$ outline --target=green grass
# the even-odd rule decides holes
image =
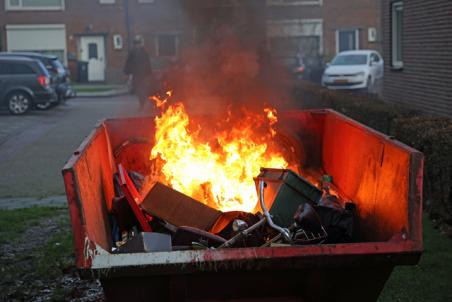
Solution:
[[[19,209],[11,210],[0,210],[0,244],[14,242],[16,238],[22,234],[27,228],[33,226],[38,225],[41,220],[47,218],[52,217],[58,213],[62,209],[53,207],[32,207],[30,208]]]
[[[41,277],[48,278],[56,278],[61,276],[62,272],[68,269],[73,263],[73,252],[72,233],[66,229],[61,230],[53,236],[50,239],[43,248],[41,256],[38,260],[37,258],[35,264],[36,270]]]
[[[58,224],[58,231],[49,239],[40,252],[40,256],[35,263],[36,270],[41,277],[48,278],[57,278],[66,270],[73,265],[74,257],[73,239],[68,215],[63,215],[59,217]]]
[[[433,226],[430,220],[425,216],[423,220],[423,225],[424,251],[420,263],[416,266],[396,267],[386,285],[378,301],[381,302],[389,302],[408,301],[412,302],[421,301],[436,301],[441,302],[452,301],[452,239],[440,234]]]
[[[9,250],[8,257],[4,258],[0,257],[1,276],[0,281],[0,301],[9,301],[12,296],[14,301],[29,301],[45,287],[52,288],[51,301],[65,301],[66,289],[58,282],[64,275],[74,270],[74,253],[68,212],[68,208],[44,207],[31,208],[12,210],[0,210],[0,239],[2,243],[9,242],[13,248]],[[35,229],[28,235],[27,230],[35,225]],[[32,240],[24,236],[35,236]],[[18,280],[24,284],[16,285]]]

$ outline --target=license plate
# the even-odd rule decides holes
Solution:
[[[337,79],[333,81],[336,83],[348,83],[348,80],[346,79]]]

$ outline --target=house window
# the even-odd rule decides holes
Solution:
[[[403,51],[402,47],[403,29],[403,1],[399,1],[392,3],[392,61],[392,66],[395,68],[403,68],[402,50]]]
[[[348,50],[354,50],[359,49],[359,30],[357,29],[354,29],[350,30],[337,30],[336,33],[336,49],[337,53]]]
[[[97,43],[89,43],[88,46],[88,59],[98,59],[98,50]]]
[[[178,39],[177,35],[173,34],[167,34],[163,35],[159,35],[157,38],[157,44],[156,42],[157,50],[157,56],[163,56],[172,57],[177,56],[178,48]]]
[[[6,10],[64,10],[64,0],[6,0]]]

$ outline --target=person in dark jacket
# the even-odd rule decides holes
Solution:
[[[138,98],[140,105],[141,110],[147,101],[149,95],[152,78],[152,72],[150,60],[149,56],[147,52],[144,47],[144,42],[142,36],[135,36],[133,43],[133,49],[129,53],[124,70],[124,71],[129,77],[129,81],[131,80],[132,87],[132,91]]]

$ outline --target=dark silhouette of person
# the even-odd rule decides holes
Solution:
[[[130,51],[125,65],[124,72],[128,75],[132,85],[132,91],[138,98],[140,105],[141,110],[147,101],[150,91],[150,87],[152,79],[152,71],[150,59],[148,54],[144,47],[144,42],[141,36],[138,35],[134,37],[132,50]]]

